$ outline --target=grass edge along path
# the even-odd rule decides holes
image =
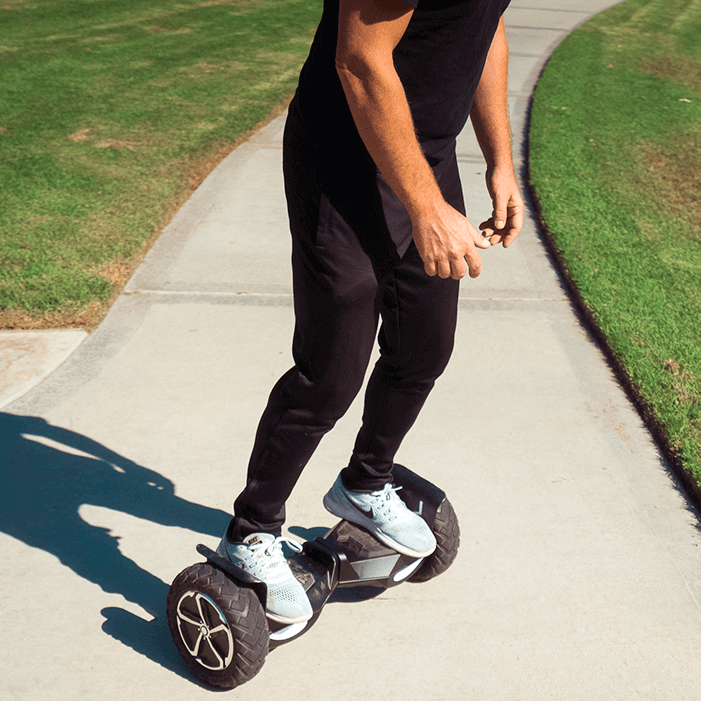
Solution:
[[[284,112],[292,99],[292,94],[271,107],[269,114],[263,119],[237,136],[234,141],[225,141],[213,144],[202,154],[191,158],[184,166],[180,178],[181,188],[169,198],[163,200],[161,217],[134,253],[125,258],[116,258],[100,272],[107,278],[111,287],[108,297],[92,300],[76,310],[74,306],[48,311],[40,315],[23,309],[9,309],[0,307],[0,330],[18,331],[51,330],[79,328],[88,332],[93,332],[105,317],[121,293],[131,277],[177,213],[212,171],[238,147],[249,140]]]
[[[699,237],[701,206],[697,187],[701,146],[701,3],[697,0],[628,0],[594,17],[568,36],[556,50],[542,73],[531,106],[527,162],[529,190],[544,232],[544,238],[588,327],[592,330],[615,371],[690,496],[701,509],[701,329],[701,241]]]
[[[44,0],[40,3],[9,0],[0,9],[0,329],[95,327],[169,220],[209,172],[242,140],[279,113],[293,91],[322,9],[317,0],[227,0],[151,0],[114,0],[107,4],[87,0]]]

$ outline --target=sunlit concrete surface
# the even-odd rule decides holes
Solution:
[[[86,337],[87,333],[80,330],[52,330],[48,331],[0,331],[0,408],[15,400],[34,387],[51,374],[60,364],[64,362]]]
[[[422,585],[406,583],[366,600],[334,600],[307,635],[271,653],[258,677],[226,696],[233,699],[534,699],[697,699],[701,672],[701,556],[699,520],[603,358],[576,317],[529,215],[522,236],[511,249],[485,252],[482,277],[462,284],[456,353],[397,458],[445,489],[462,523],[462,544],[457,561],[444,575]],[[236,151],[215,170],[173,220],[103,322],[55,372],[0,413],[0,608],[2,697],[12,699],[200,699],[213,695],[192,677],[174,650],[165,621],[165,596],[178,571],[197,561],[196,544],[216,545],[229,518],[232,500],[242,487],[255,428],[273,382],[289,367],[293,318],[290,293],[289,244],[280,174],[281,117]],[[569,30],[612,2],[517,0],[506,15],[513,65],[510,94],[517,163],[521,172],[528,100],[547,56]],[[288,504],[288,531],[303,540],[333,525],[320,500],[349,456],[362,411],[358,400],[313,456]],[[457,147],[470,217],[479,222],[492,210],[484,191],[484,166],[469,128]]]

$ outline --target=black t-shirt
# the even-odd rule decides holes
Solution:
[[[427,156],[438,155],[451,146],[467,120],[490,45],[500,18],[511,0],[407,0],[416,7],[405,33],[394,51],[394,63],[406,93],[420,142]],[[324,0],[323,14],[308,58],[302,71],[296,97],[291,109],[300,120],[309,137],[325,148],[341,144],[355,149],[359,140],[335,67],[335,56],[338,27],[339,0]]]

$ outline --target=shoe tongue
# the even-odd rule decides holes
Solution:
[[[385,500],[390,500],[393,495],[392,484],[388,482],[383,489],[378,492],[378,495],[382,497]]]

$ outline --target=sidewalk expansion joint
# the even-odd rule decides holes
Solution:
[[[579,10],[560,8],[527,7],[514,6],[511,10],[526,11],[549,12],[554,12],[576,14],[580,14],[588,16],[592,16],[591,12],[587,10]]]
[[[123,296],[132,296],[141,295],[180,298],[193,297],[202,299],[207,298],[216,298],[222,300],[240,301],[244,303],[254,303],[258,300],[268,303],[273,300],[279,300],[287,303],[292,301],[293,297],[292,293],[257,292],[239,291],[235,292],[225,291],[197,291],[175,290],[159,290],[142,289],[122,293]],[[459,302],[514,302],[535,303],[568,302],[568,297],[531,297],[515,296],[503,297],[487,296],[483,297],[473,296],[459,296]]]
[[[157,297],[164,301],[179,302],[185,302],[189,299],[196,302],[205,302],[209,300],[215,303],[276,306],[292,306],[292,293],[284,292],[212,291],[190,290],[161,290],[141,289],[121,293],[125,296],[138,296]]]
[[[518,297],[459,297],[460,302],[479,301],[508,302],[567,302],[568,298],[564,297],[552,298],[542,298],[538,297],[534,298]]]
[[[506,24],[505,27],[507,29],[520,29],[542,31],[550,31],[564,34],[569,32],[568,30],[563,28],[551,27],[529,26],[527,25],[516,25]]]

